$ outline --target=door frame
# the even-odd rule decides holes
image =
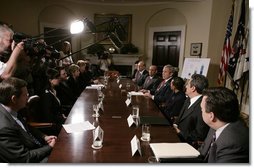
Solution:
[[[179,70],[178,74],[180,75],[182,72],[184,58],[184,54],[185,38],[185,32],[186,26],[184,25],[180,25],[178,26],[174,26],[156,27],[150,27],[149,30],[148,39],[148,43],[147,54],[148,52],[147,59],[147,65],[151,65],[152,64],[153,50],[153,37],[155,32],[159,32],[176,31],[180,31],[181,33],[181,42],[179,56],[179,63],[178,68],[179,66]]]

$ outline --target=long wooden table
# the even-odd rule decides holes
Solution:
[[[76,133],[67,133],[64,128],[62,128],[48,161],[50,163],[147,163],[148,156],[154,156],[148,142],[144,142],[140,140],[141,144],[142,157],[137,154],[132,157],[130,140],[136,135],[140,139],[141,135],[141,126],[136,127],[136,126],[129,127],[127,121],[127,117],[131,114],[132,108],[126,105],[125,102],[127,98],[127,92],[130,91],[125,89],[126,82],[131,83],[131,90],[135,89],[134,84],[128,79],[121,80],[118,84],[115,79],[110,79],[106,89],[103,90],[105,97],[103,102],[104,112],[100,112],[100,116],[97,120],[92,116],[93,112],[92,105],[98,103],[98,97],[97,90],[93,89],[85,89],[77,100],[72,109],[65,123],[66,124],[88,121],[93,124],[99,125],[104,131],[104,136],[103,147],[97,150],[92,148],[92,130]],[[151,139],[150,143],[167,142],[180,142],[175,132],[172,127],[160,125],[152,125],[151,130]],[[140,96],[132,96],[132,104],[138,104],[140,108],[140,116],[157,116],[164,117],[151,99]],[[119,84],[122,84],[122,88],[119,88]],[[113,116],[118,116],[117,118],[111,117]]]

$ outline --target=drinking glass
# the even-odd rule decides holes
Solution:
[[[150,137],[151,129],[151,125],[149,124],[143,124],[142,127],[142,135],[141,140],[144,141],[150,141],[151,138]]]
[[[99,108],[98,104],[94,104],[93,107],[93,115],[91,116],[95,117],[99,117],[100,116],[99,113]]]

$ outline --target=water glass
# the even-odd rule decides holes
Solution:
[[[98,104],[94,104],[96,105],[93,105],[93,115],[91,116],[95,117],[99,117],[100,116],[99,113],[99,108]]]
[[[144,141],[150,141],[151,138],[150,137],[151,132],[150,128],[151,130],[151,125],[149,124],[143,124],[142,127],[142,135],[141,140]]]
[[[93,141],[92,148],[97,149],[98,149],[102,148],[103,144],[103,138],[104,134],[102,131],[101,134],[100,133],[99,137],[95,137],[96,135],[95,130],[93,130]]]
[[[137,105],[133,105],[132,110],[132,117],[134,121],[134,122],[136,125],[137,127],[139,124],[139,106]]]

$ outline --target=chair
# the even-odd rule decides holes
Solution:
[[[45,122],[43,121],[43,117],[40,110],[40,97],[38,95],[34,95],[34,96],[29,97],[27,104],[26,111],[26,117],[25,115],[28,124],[33,127],[35,127],[39,129],[43,132],[46,133],[51,133],[51,128],[52,130],[55,126],[55,124],[50,122]]]

